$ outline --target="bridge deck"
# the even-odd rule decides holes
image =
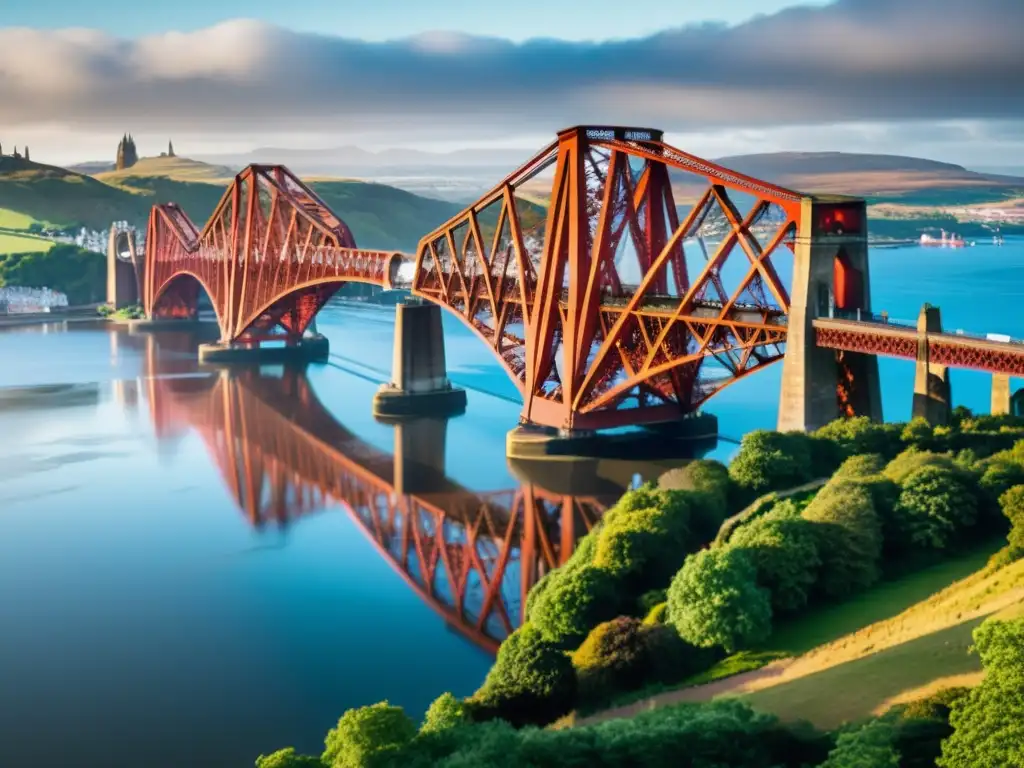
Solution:
[[[826,348],[909,359],[917,359],[919,341],[923,338],[915,327],[882,322],[874,319],[865,321],[834,318],[815,318],[813,322],[816,345]],[[999,341],[955,333],[927,333],[929,362],[934,365],[979,370],[1003,375],[1024,376],[1024,343],[1017,341]]]

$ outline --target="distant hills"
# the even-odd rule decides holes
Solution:
[[[95,177],[67,169],[5,156],[0,159],[0,208],[63,227],[85,227],[97,230],[107,229],[112,221],[125,220],[144,227],[154,203],[177,202],[200,227],[206,222],[234,174],[234,169],[184,158],[142,158],[134,167],[119,171],[99,171]],[[309,184],[350,227],[361,247],[413,251],[420,237],[453,216],[461,207],[453,203],[422,197],[394,187],[351,180],[319,180]]]
[[[781,152],[723,157],[715,161],[735,171],[804,192],[846,194],[874,198],[906,198],[925,191],[945,190],[953,198],[957,189],[967,193],[991,190],[995,200],[1007,197],[999,191],[1011,192],[1016,189],[1024,190],[1024,177],[981,173],[953,164],[906,156],[826,152],[805,153]]]

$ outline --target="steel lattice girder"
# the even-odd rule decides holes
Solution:
[[[588,140],[583,129],[566,132],[475,204],[420,241],[412,292],[453,310],[491,348],[524,397],[523,419],[552,427],[588,429],[670,420],[690,412],[726,385],[783,357],[789,296],[770,259],[779,248],[791,247],[801,223],[801,194],[733,173],[662,144]],[[698,236],[714,213],[719,217],[723,238],[698,275],[689,275],[682,243]],[[669,177],[670,168],[697,174],[706,184],[703,195],[682,222],[678,216]],[[551,166],[555,169],[546,215],[541,220],[522,191]],[[615,256],[629,243],[642,276],[638,285],[627,285]],[[747,271],[736,290],[725,291],[721,268],[731,259]],[[748,215],[741,215],[729,192],[755,197]],[[750,230],[768,220],[772,225],[769,235],[759,241]],[[715,359],[726,376],[709,377],[706,361]]]
[[[344,431],[318,402],[304,377],[272,386],[287,386],[287,402],[304,404],[298,413],[293,406],[287,416],[271,403],[286,393],[265,391],[266,380],[214,375],[200,387],[176,392],[174,380],[151,377],[150,404],[154,418],[191,424],[200,432],[234,498],[252,525],[287,524],[334,504],[343,507],[407,584],[447,622],[483,649],[494,652],[502,640],[521,623],[526,594],[542,574],[565,563],[574,547],[577,519],[589,530],[603,512],[607,504],[589,497],[561,497],[527,485],[519,489],[486,494],[452,493],[428,496],[399,495],[388,479],[382,453],[355,440],[326,442],[305,429],[302,424],[328,425],[328,430]],[[354,458],[337,448],[343,443]]]
[[[1024,376],[1024,346],[1019,346],[970,338],[958,337],[948,334],[928,334],[928,358],[930,363],[953,368],[964,368],[1014,376]],[[815,327],[815,339],[817,346],[868,354],[913,359],[917,359],[919,335],[915,330],[896,331],[882,324],[861,323],[862,328],[837,328]]]
[[[169,316],[178,302],[174,297],[182,292],[175,288],[185,282],[197,297],[196,284],[201,285],[211,299],[224,340],[235,340],[253,328],[260,331],[280,323],[290,334],[300,335],[327,299],[344,282],[355,281],[390,287],[404,256],[394,252],[358,249],[349,229],[314,192],[282,166],[251,166],[239,174],[226,191],[201,233],[175,203],[153,206],[147,234],[144,307],[148,316]]]

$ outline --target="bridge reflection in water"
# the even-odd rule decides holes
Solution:
[[[651,469],[652,463],[596,461],[570,469],[564,461],[542,469],[540,476],[528,477],[515,466],[519,487],[489,492],[469,491],[445,475],[446,420],[422,419],[394,426],[394,451],[389,454],[363,441],[338,422],[316,396],[302,368],[197,371],[194,353],[197,340],[185,334],[133,337],[129,343],[146,346],[143,385],[157,437],[165,444],[173,443],[191,429],[200,435],[237,504],[253,527],[283,526],[336,506],[345,511],[412,590],[452,626],[479,647],[493,654],[502,640],[520,624],[527,591],[545,572],[564,563],[576,545],[639,471]],[[686,463],[680,459],[663,462],[662,469]]]

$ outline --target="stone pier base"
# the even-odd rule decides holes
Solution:
[[[623,432],[608,433],[596,432],[580,432],[566,435],[555,429],[531,425],[519,426],[508,433],[506,440],[506,456],[510,459],[525,461],[531,460],[588,461],[597,458],[631,458],[640,459],[682,455],[700,457],[717,445],[718,435],[718,419],[712,414],[701,414],[693,417]]]
[[[259,364],[320,362],[327,361],[329,354],[329,343],[326,337],[319,335],[303,337],[297,344],[274,347],[255,345],[251,346],[219,342],[199,345],[199,362],[204,363],[229,364]]]
[[[410,304],[397,304],[392,377],[391,382],[382,386],[375,396],[373,406],[374,416],[383,419],[399,419],[424,416],[443,417],[458,415],[464,412],[466,407],[466,390],[452,386],[447,377],[443,332],[440,307],[433,304]]]
[[[171,331],[195,332],[219,328],[215,320],[159,318],[153,319],[137,319],[122,321],[114,321],[127,325],[128,332],[133,335],[154,332]]]

